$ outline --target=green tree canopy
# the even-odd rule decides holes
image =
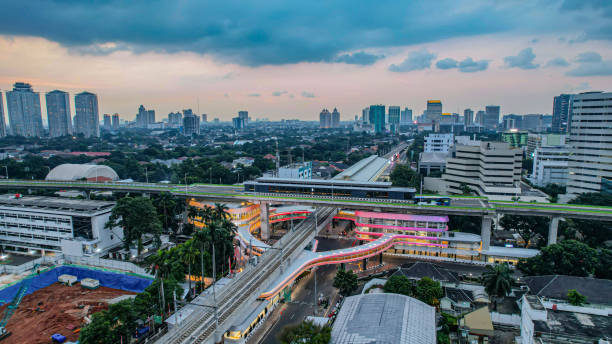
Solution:
[[[128,249],[135,241],[137,246],[138,254],[142,253],[142,239],[143,235],[148,234],[154,235],[156,241],[159,245],[159,236],[161,232],[161,225],[155,208],[149,198],[143,197],[125,197],[118,200],[112,211],[111,215],[104,228],[111,229],[118,226],[122,228],[124,236],[123,239],[125,248]]]
[[[502,264],[498,264],[493,266],[489,265],[486,266],[486,270],[483,274],[483,284],[485,287],[485,291],[492,297],[503,297],[509,295],[511,291],[512,281],[511,272],[510,268],[506,262]]]
[[[390,177],[391,181],[394,186],[407,187],[411,187],[419,190],[420,184],[420,176],[417,172],[413,171],[409,165],[405,164],[398,164],[392,172],[391,171]]]
[[[577,306],[581,306],[586,303],[587,300],[586,297],[581,294],[576,290],[574,289],[570,289],[567,294],[568,302],[572,305]]]
[[[538,238],[546,237],[550,220],[546,217],[534,216],[505,215],[500,219],[500,224],[504,229],[517,232],[525,242],[528,248],[532,243],[541,241]]]
[[[326,344],[330,342],[331,338],[331,327],[319,327],[311,322],[305,321],[299,324],[287,326],[282,330],[278,338],[280,343],[285,344],[307,343],[314,344]]]
[[[92,317],[92,322],[84,327],[80,333],[79,342],[85,344],[95,344],[118,343],[122,340],[126,343],[130,342],[132,336],[136,327],[137,315],[133,307],[131,298],[109,306],[108,310],[95,313]]]
[[[520,271],[527,275],[547,275],[554,274],[586,277],[593,273],[598,263],[597,251],[585,244],[574,240],[563,240],[565,241],[542,248],[539,254],[533,257],[519,261],[518,267]]]
[[[415,295],[417,299],[430,305],[436,305],[439,303],[439,299],[443,297],[443,291],[439,282],[435,281],[428,277],[424,277],[418,281],[416,287],[415,291]]]
[[[333,285],[336,288],[338,288],[341,295],[346,296],[350,295],[357,287],[358,283],[357,279],[357,275],[351,271],[347,271],[343,269],[339,269],[336,274],[334,278]]]
[[[390,277],[384,285],[383,289],[385,293],[393,293],[400,294],[413,297],[415,294],[415,289],[413,285],[412,281],[405,276],[399,275],[395,275]]]

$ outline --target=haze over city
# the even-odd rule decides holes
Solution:
[[[35,1],[5,2],[0,16],[0,90],[9,91],[15,81],[29,82],[37,93],[60,89],[73,94],[86,90],[98,94],[100,113],[119,113],[123,119],[133,120],[140,104],[156,110],[159,115],[187,108],[227,122],[240,110],[248,109],[253,118],[317,120],[320,109],[338,107],[344,120],[351,120],[366,105],[378,103],[411,107],[416,115],[425,109],[427,99],[441,99],[446,111],[459,113],[466,108],[482,108],[490,104],[500,105],[502,114],[552,113],[551,97],[557,94],[609,89],[612,82],[612,1],[455,2],[375,2],[357,5],[348,1],[323,2],[315,6],[309,2],[291,4],[282,2],[248,3],[227,0],[221,4],[184,1],[178,6],[168,3],[102,1],[90,3]]]

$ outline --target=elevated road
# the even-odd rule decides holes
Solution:
[[[15,180],[1,180],[0,188],[11,189],[30,189],[34,188],[45,189],[66,189],[105,190],[126,192],[153,193],[169,192],[177,196],[191,197],[212,202],[238,202],[242,201],[299,204],[323,207],[330,206],[356,210],[393,211],[409,212],[415,214],[436,214],[482,216],[492,216],[498,213],[533,216],[557,216],[575,218],[612,221],[612,207],[579,205],[524,202],[499,201],[489,200],[485,197],[475,197],[449,196],[451,200],[451,206],[416,205],[409,201],[383,199],[340,197],[300,194],[291,195],[287,194],[270,194],[245,192],[241,186],[200,184],[182,185],[155,183],[123,183],[115,182],[103,183],[81,182],[66,182]]]
[[[246,305],[257,298],[279,274],[283,272],[287,264],[302,253],[304,249],[313,238],[317,230],[335,214],[334,208],[320,208],[298,225],[290,235],[286,235],[272,247],[276,249],[268,249],[260,257],[257,265],[248,267],[217,293],[215,301],[211,293],[202,294],[192,301],[187,307],[192,307],[193,311],[186,319],[156,342],[160,343],[184,344],[189,343],[212,343],[219,340],[234,316],[240,313]],[[215,307],[217,311],[217,321],[215,317]]]

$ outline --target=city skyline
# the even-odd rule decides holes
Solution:
[[[221,5],[207,27],[194,29],[161,16],[163,4],[141,7],[137,4],[116,4],[116,13],[98,3],[70,9],[69,4],[39,4],[35,1],[22,4],[10,4],[0,17],[0,90],[10,90],[15,81],[29,82],[41,94],[58,89],[74,94],[86,90],[99,95],[100,113],[119,113],[123,119],[134,120],[139,104],[154,109],[161,116],[186,108],[229,122],[240,109],[248,109],[253,118],[298,118],[316,121],[321,108],[328,104],[338,107],[346,120],[354,117],[366,104],[386,104],[412,108],[415,116],[422,114],[427,99],[441,99],[447,112],[462,113],[467,107],[478,111],[491,104],[501,105],[502,114],[552,113],[552,96],[590,90],[608,90],[612,80],[612,47],[610,43],[610,4],[602,2],[537,2],[507,6],[484,2],[433,4],[389,4],[385,6],[366,5],[356,10],[344,2],[326,4],[319,9],[283,8],[278,5],[256,6],[264,17],[282,11],[288,17],[272,27],[251,17],[249,11],[237,11],[231,4]],[[302,11],[313,18],[331,9],[349,23],[338,23],[328,14],[320,20],[336,24],[331,26],[319,25],[299,17]],[[39,13],[46,10],[44,23],[35,28],[20,24],[21,12]],[[182,9],[172,9],[187,18],[214,5],[187,2]],[[125,26],[123,14],[151,12],[149,17],[136,19],[141,25]],[[397,17],[397,21],[375,21],[367,25],[358,22],[372,13],[380,13],[382,18]],[[419,18],[435,12],[444,26]],[[286,31],[287,37],[279,37],[277,31]],[[82,15],[66,16],[69,10]],[[114,30],[107,30],[108,25],[117,24]]]

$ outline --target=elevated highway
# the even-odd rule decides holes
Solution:
[[[485,197],[475,197],[449,196],[451,200],[451,206],[416,205],[409,201],[385,199],[337,197],[302,194],[289,195],[285,194],[252,193],[244,191],[241,186],[200,184],[182,185],[155,183],[123,183],[115,182],[103,183],[81,182],[65,182],[17,180],[1,180],[0,188],[9,189],[63,189],[104,190],[124,192],[155,193],[168,192],[180,197],[195,198],[212,202],[236,202],[243,201],[309,205],[314,206],[331,206],[357,210],[367,210],[397,212],[399,211],[425,215],[436,214],[482,216],[494,216],[498,213],[533,216],[564,217],[598,220],[612,221],[612,207],[547,203],[517,202],[489,200]]]

